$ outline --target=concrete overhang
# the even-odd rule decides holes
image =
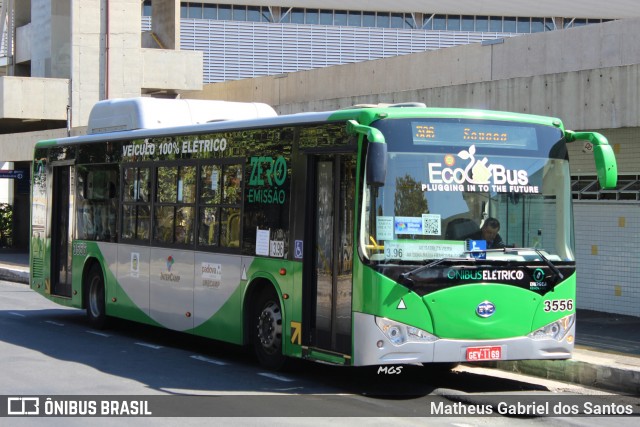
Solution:
[[[67,115],[67,107],[70,103],[70,79],[0,76],[0,120],[15,120],[30,121],[45,120],[66,121]]]
[[[346,0],[208,0],[204,3],[231,4],[243,4],[255,6],[309,8],[323,9],[376,11],[391,12],[414,12],[430,14],[477,15],[536,17],[556,17],[579,18],[614,19],[640,17],[640,10],[637,0],[613,0],[606,2],[599,0],[539,0],[535,1],[493,0],[459,0],[453,1],[431,0],[380,0],[376,1]]]
[[[159,49],[143,48],[141,51],[143,68],[142,83],[142,91],[145,92],[149,90],[201,90],[203,86],[203,52],[199,51],[181,51],[165,49]]]
[[[6,134],[36,131],[50,129],[65,128],[67,119],[67,107],[70,103],[69,98],[69,92],[70,80],[66,79],[0,76],[0,134]],[[3,154],[7,155],[7,147],[3,145]]]

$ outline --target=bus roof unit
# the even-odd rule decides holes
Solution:
[[[267,104],[221,101],[182,99],[139,98],[113,99],[100,101],[92,108],[89,119],[87,134],[95,134],[140,129],[162,128],[218,121],[248,119],[277,116],[275,110]]]

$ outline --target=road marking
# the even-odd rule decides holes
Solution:
[[[292,382],[296,380],[290,378],[279,375],[274,374],[270,373],[266,373],[262,372],[257,374],[259,375],[273,379],[280,381],[287,382]]]
[[[222,366],[224,366],[228,364],[225,362],[198,355],[192,355],[191,358],[197,360]]]
[[[134,344],[141,346],[151,348],[156,350],[162,348],[162,346],[155,345],[147,343],[141,342],[137,342]]]
[[[49,320],[44,322],[47,323],[58,326],[64,326],[64,324],[62,323],[57,322]]]
[[[276,388],[273,390],[280,392],[288,392],[296,390],[302,390],[305,388],[301,387],[290,387],[288,388]]]
[[[103,337],[110,337],[110,335],[108,334],[103,333],[95,331],[88,330],[84,332],[96,335]]]
[[[20,317],[27,317],[23,314],[14,312],[9,312],[9,314]]]

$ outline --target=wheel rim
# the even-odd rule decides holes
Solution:
[[[258,323],[257,327],[258,331],[258,338],[262,347],[267,353],[272,354],[280,351],[282,327],[282,320],[281,311],[278,305],[275,302],[271,301],[265,305],[258,318]]]
[[[96,318],[101,315],[100,302],[101,297],[100,293],[99,278],[94,277],[90,284],[89,297],[89,306],[92,317]]]

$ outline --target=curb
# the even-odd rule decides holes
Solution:
[[[580,355],[574,353],[574,358],[566,360],[522,360],[516,361],[494,362],[486,366],[501,370],[553,380],[561,381],[579,385],[611,391],[636,395],[640,395],[640,368],[634,366],[620,367],[583,361]]]
[[[10,281],[13,282],[25,284],[29,284],[29,271],[18,269],[4,268],[0,268],[0,280]]]

